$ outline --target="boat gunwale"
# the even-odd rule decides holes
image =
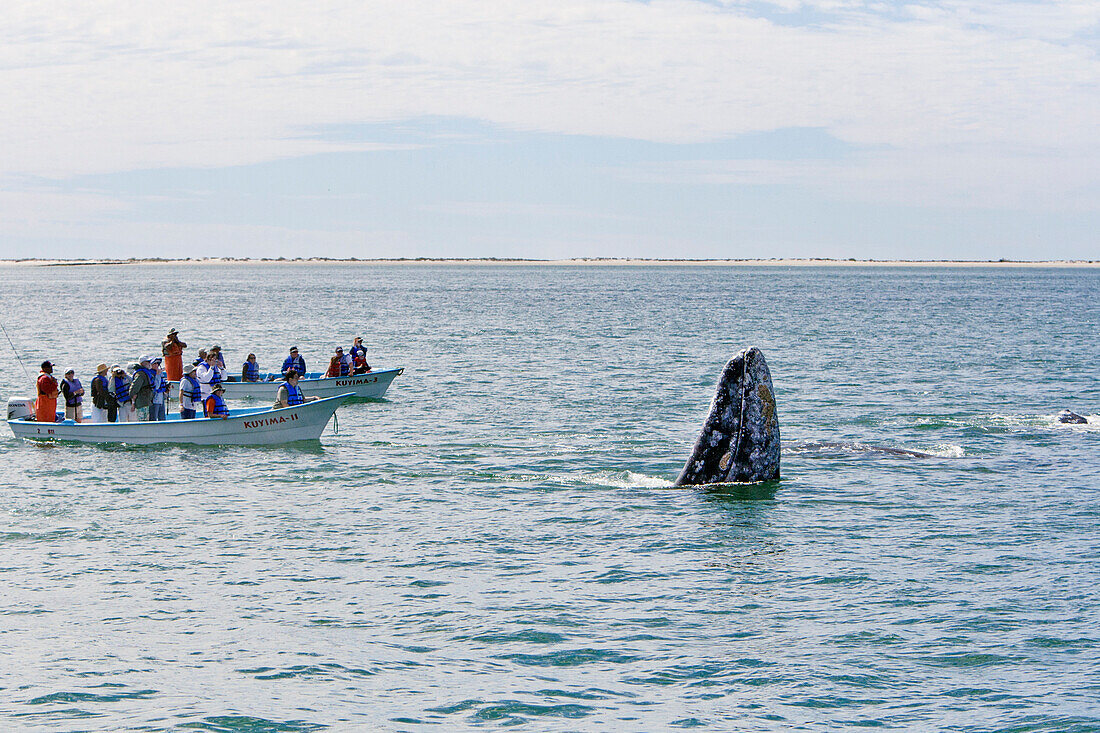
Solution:
[[[133,436],[85,440],[78,437],[74,433],[67,435],[20,435],[16,427],[41,426],[63,426],[67,431],[95,428],[106,428],[108,432],[130,427],[147,426],[204,425],[215,421],[228,424],[288,412],[313,412],[326,403],[338,401],[329,414],[321,428],[322,432],[338,408],[348,400],[354,398],[354,393],[344,393],[336,396],[307,401],[299,405],[276,408],[239,410],[237,415],[224,418],[201,417],[160,421],[149,421],[102,423],[85,422],[79,423],[69,420],[50,423],[40,423],[29,416],[6,420],[15,438],[39,442],[81,442],[89,444],[156,445],[163,444],[195,445],[184,436],[167,435],[164,439],[147,442],[131,442],[125,439]],[[231,445],[250,446],[271,445],[275,443],[198,443],[198,445]],[[296,438],[285,443],[317,440],[320,438]]]
[[[405,366],[372,371],[364,373],[334,377],[326,377],[308,378],[304,376],[299,377],[299,385],[365,377],[393,374],[395,378],[403,374]],[[226,379],[222,384],[241,385],[280,385],[286,383],[285,377],[271,380],[263,379],[252,381],[245,381],[234,375],[232,379]],[[174,380],[169,383],[175,385],[179,385],[179,380]],[[265,375],[278,374],[266,371]],[[322,374],[319,372],[311,372],[310,374]]]

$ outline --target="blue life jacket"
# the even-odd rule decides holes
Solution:
[[[139,369],[135,370],[135,375],[137,371],[144,372],[147,378],[151,391],[154,387],[154,382],[155,374],[150,368],[139,367]]]
[[[77,391],[83,387],[78,379],[71,380],[65,379],[63,381],[68,388],[66,392],[66,406],[73,407],[82,404],[82,397],[74,394]]]
[[[246,360],[243,364],[243,368],[247,381],[259,381],[259,367],[257,362],[251,362]]]
[[[201,398],[201,388],[199,383],[196,378],[189,373],[184,375],[180,383],[180,395],[182,404],[182,398],[186,398],[193,404],[199,402]]]
[[[203,403],[204,409],[204,414],[208,417],[220,415],[229,415],[229,411],[225,402],[218,394],[212,394],[211,397],[215,400],[213,413],[206,413],[206,402]]]
[[[165,372],[161,371],[155,373],[154,380],[154,392],[157,393],[165,394],[169,392],[169,384]]]
[[[300,355],[297,357],[288,356],[283,362],[282,371],[284,373],[290,369],[295,369],[300,375],[304,375],[305,369],[304,359]]]
[[[213,368],[211,366],[209,383],[211,387],[221,383],[221,373],[216,364]]]
[[[286,385],[288,398],[287,402],[289,407],[303,404],[305,402],[303,393],[299,387],[287,383]]]
[[[125,377],[118,377],[114,377],[115,394],[117,402],[120,404],[130,401],[129,386],[130,386]]]
[[[351,367],[345,360],[342,356],[339,362],[339,376],[351,376]]]
[[[366,347],[361,346],[353,345],[349,352],[353,359],[357,356],[361,355],[365,358],[367,351]]]

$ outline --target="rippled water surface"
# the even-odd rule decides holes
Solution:
[[[0,435],[0,728],[7,730],[287,731],[517,728],[533,730],[833,730],[868,727],[918,730],[1094,731],[1100,722],[1100,425],[1060,425],[1053,416],[1064,407],[1100,420],[1100,270],[1034,269],[230,265],[0,268],[1,320],[30,370],[44,358],[76,367],[87,382],[97,361],[126,361],[155,348],[172,325],[191,347],[220,342],[235,367],[250,350],[270,369],[297,343],[312,368],[332,347],[362,333],[375,366],[406,366],[384,400],[346,406],[318,444],[260,448],[38,446]],[[783,479],[775,485],[722,491],[671,488],[705,415],[721,366],[740,347],[760,345],[771,365],[784,441]],[[29,384],[6,341],[0,343],[0,394],[26,394]],[[924,460],[881,452],[875,446],[932,453]]]

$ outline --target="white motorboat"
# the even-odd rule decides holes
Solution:
[[[308,373],[299,379],[298,385],[305,396],[315,396],[319,398],[326,398],[345,393],[349,393],[356,398],[380,398],[384,396],[392,381],[404,372],[403,368],[375,370],[362,374],[343,377],[327,378],[321,373]],[[240,381],[240,377],[236,376],[222,383],[225,388],[224,399],[242,399],[247,398],[269,400],[274,402],[279,388],[284,382],[281,374],[273,374],[261,373],[259,381],[249,382]],[[178,394],[178,382],[173,382],[173,394]]]
[[[336,409],[355,395],[350,392],[296,406],[276,409],[266,408],[231,410],[228,418],[180,419],[177,414],[164,421],[97,423],[64,420],[52,423],[38,422],[31,416],[8,419],[8,425],[17,437],[39,441],[72,441],[88,443],[120,443],[138,445],[169,443],[208,445],[267,445],[319,439]],[[9,416],[16,410],[24,410],[26,405],[9,403]]]

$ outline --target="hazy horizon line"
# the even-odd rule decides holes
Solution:
[[[1100,266],[1100,260],[1067,259],[1059,260],[1027,260],[1003,258],[992,260],[964,259],[884,259],[816,257],[734,258],[667,258],[621,257],[531,258],[513,257],[404,257],[400,258],[276,257],[251,258],[230,257],[170,258],[151,257],[110,259],[100,258],[22,258],[0,259],[0,265],[16,265],[45,267],[135,265],[149,264],[212,265],[260,263],[273,264],[480,264],[559,265],[579,264],[588,265],[717,265],[724,264],[797,266],[802,265],[943,266]]]

